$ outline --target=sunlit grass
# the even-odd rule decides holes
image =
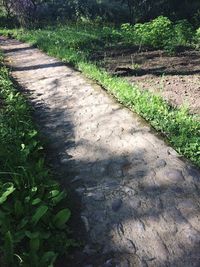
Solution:
[[[160,97],[148,92],[143,92],[136,86],[131,86],[128,82],[121,78],[114,77],[101,68],[99,62],[92,62],[91,57],[96,51],[105,49],[107,47],[114,46],[123,44],[123,36],[120,36],[120,31],[113,28],[106,27],[102,28],[93,26],[85,26],[69,25],[65,27],[51,29],[23,31],[25,30],[14,30],[10,32],[17,38],[21,40],[30,42],[52,56],[58,57],[64,62],[69,63],[82,72],[88,77],[94,80],[104,87],[107,91],[115,96],[119,101],[132,110],[136,112],[152,124],[153,127],[164,134],[175,149],[181,154],[188,158],[193,162],[200,166],[200,122],[199,117],[188,114],[186,108],[176,109],[173,108]],[[9,31],[2,31],[5,35]],[[127,45],[126,40],[123,45]]]

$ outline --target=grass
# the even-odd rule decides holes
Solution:
[[[122,46],[130,46],[125,38],[121,35],[119,30],[109,27],[100,28],[93,25],[86,26],[80,25],[69,25],[64,27],[48,28],[28,31],[20,29],[10,31],[8,30],[1,30],[2,35],[10,33],[17,39],[28,42],[38,47],[50,55],[60,58],[62,61],[70,64],[82,72],[88,77],[94,80],[106,89],[108,92],[116,97],[118,101],[139,114],[149,122],[157,130],[163,133],[174,148],[181,154],[189,159],[198,166],[200,166],[200,117],[189,115],[186,108],[175,109],[170,106],[160,97],[156,96],[149,92],[143,92],[137,87],[131,85],[122,78],[114,77],[106,72],[101,66],[101,62],[96,62],[92,61],[93,54],[99,51],[103,51],[111,47],[115,47],[120,44]]]
[[[24,98],[14,87],[9,77],[9,72],[2,64],[3,59],[0,55],[0,142],[0,267],[10,266],[15,267],[19,266],[36,267],[53,266],[57,259],[66,253],[73,242],[70,238],[69,229],[67,225],[71,213],[67,206],[68,200],[67,193],[61,189],[58,183],[53,178],[45,164],[45,160],[43,151],[36,128],[31,119],[31,111]]]

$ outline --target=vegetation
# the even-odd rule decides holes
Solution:
[[[179,109],[175,109],[171,107],[159,96],[154,95],[148,92],[143,92],[135,86],[132,86],[126,81],[121,78],[114,77],[106,72],[101,66],[101,62],[95,62],[91,60],[94,53],[116,45],[120,42],[120,45],[130,45],[130,39],[124,36],[124,31],[132,31],[132,25],[127,30],[127,25],[123,25],[122,30],[109,27],[105,27],[100,30],[99,26],[94,27],[94,24],[84,25],[77,24],[69,26],[36,30],[26,30],[4,31],[4,34],[11,32],[17,38],[24,41],[28,41],[42,49],[50,55],[60,58],[62,61],[70,63],[89,77],[95,80],[116,97],[122,103],[142,116],[152,124],[154,128],[162,132],[168,139],[173,146],[179,153],[184,155],[195,163],[200,166],[200,138],[199,134],[200,128],[200,122],[198,117],[189,115],[186,108]],[[187,39],[187,32],[182,32],[186,22],[185,21],[174,24],[168,19],[164,17],[160,17],[147,24],[136,24],[133,29],[137,32],[133,34],[133,44],[139,40],[140,44],[147,45],[147,39],[149,45],[156,47],[163,47],[170,44],[171,37],[178,29],[180,43],[190,42],[191,34]],[[161,29],[160,23],[166,27],[157,43],[156,38]],[[141,41],[139,38],[146,34],[149,35]],[[151,32],[147,31],[148,26],[152,23]],[[181,39],[181,33],[185,37]]]
[[[143,46],[147,46],[155,48],[162,48],[168,51],[175,51],[177,47],[191,45],[194,35],[194,29],[190,23],[186,20],[180,20],[174,23],[168,18],[163,16],[159,16],[159,17],[149,22],[136,24],[133,26],[128,23],[122,24],[121,29],[126,33],[122,33],[122,36],[126,36],[126,41],[133,44]]]
[[[59,0],[55,1],[51,0],[0,0],[0,6],[3,12],[9,17],[16,16],[21,24],[30,24],[30,20],[39,23],[43,22],[44,23],[48,22],[51,23],[56,21],[77,20],[77,19],[82,21],[95,20],[101,22],[109,21],[117,24],[127,22],[134,24],[140,22],[145,22],[153,19],[161,15],[166,16],[173,20],[188,19],[196,23],[200,17],[200,4],[199,0],[194,0],[190,1],[186,0],[100,0],[102,1],[94,0]]]
[[[73,242],[69,237],[70,235],[67,223],[70,217],[71,212],[66,206],[68,201],[66,192],[62,190],[58,183],[52,177],[45,165],[45,161],[41,144],[39,140],[38,133],[31,119],[30,110],[24,99],[14,87],[9,78],[8,70],[1,65],[0,70],[0,141],[0,207],[0,266],[30,266],[35,267],[54,266],[54,263],[58,257],[66,253]]]
[[[0,0],[0,34],[11,35],[20,40],[28,42],[38,47],[50,55],[57,57],[81,71],[87,76],[95,81],[118,99],[118,101],[137,113],[150,122],[153,127],[162,133],[179,153],[185,156],[200,167],[200,120],[198,116],[189,114],[186,107],[178,109],[172,107],[159,96],[147,91],[142,91],[137,86],[133,86],[124,79],[109,74],[103,67],[104,56],[107,51],[118,50],[122,48],[134,48],[138,50],[161,49],[174,54],[180,47],[198,49],[200,48],[200,4],[199,0],[190,1],[186,0],[110,0],[89,0],[85,1],[79,0],[57,0]],[[69,223],[71,212],[67,206],[68,200],[67,194],[53,178],[50,172],[45,165],[45,158],[36,128],[32,122],[30,109],[22,95],[16,90],[10,80],[8,71],[2,64],[2,55],[0,61],[0,196],[0,266],[27,266],[38,267],[53,266],[58,258],[68,252],[68,248],[75,244],[70,238]]]

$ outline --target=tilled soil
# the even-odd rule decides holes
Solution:
[[[141,89],[150,91],[160,95],[174,107],[179,107],[183,105],[188,107],[190,112],[194,114],[200,114],[200,52],[196,51],[187,51],[179,53],[173,56],[168,55],[162,51],[132,52],[124,50],[116,52],[109,52],[104,59],[104,66],[112,73],[116,75],[123,76],[132,84],[137,84]]]

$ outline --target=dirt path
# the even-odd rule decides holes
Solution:
[[[13,40],[7,40],[1,37],[0,46],[5,53],[7,62],[12,68],[12,76],[28,93],[27,95],[35,109],[35,116],[43,134],[49,137],[52,157],[57,168],[62,171],[67,168],[69,173],[63,179],[66,185],[74,188],[81,198],[82,202],[81,218],[87,233],[87,243],[81,256],[70,266],[91,267],[143,267],[182,266],[180,267],[200,266],[200,171],[182,161],[178,154],[154,134],[151,130],[140,118],[118,104],[100,88],[92,85],[77,72],[58,61],[33,48],[26,44]],[[86,259],[81,260],[84,254]]]

